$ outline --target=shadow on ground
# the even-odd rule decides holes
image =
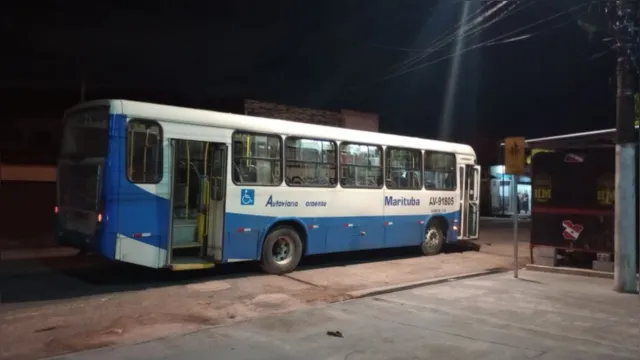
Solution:
[[[5,260],[0,263],[0,303],[4,305],[13,304],[24,304],[39,301],[52,301],[119,292],[134,291],[214,280],[223,280],[253,276],[264,276],[257,263],[241,263],[223,264],[209,270],[181,272],[173,272],[166,270],[154,270],[124,263],[110,262],[95,256],[68,256],[35,260]],[[303,258],[298,270],[345,266],[366,263],[403,259],[421,256],[415,246],[407,248],[383,249],[313,256]],[[444,253],[458,253],[470,251],[479,251],[485,246],[489,249],[496,244],[508,241],[511,237],[508,227],[508,221],[500,220],[483,220],[481,224],[480,241],[460,241],[455,245],[446,246]]]
[[[41,267],[42,271],[8,276],[0,276],[0,293],[2,304],[63,300],[78,297],[98,295],[109,293],[131,291],[139,291],[147,289],[209,281],[213,278],[223,280],[253,276],[264,276],[256,262],[223,264],[213,269],[197,271],[177,272],[150,269],[124,263],[110,262],[95,256],[72,256],[42,259],[35,261],[12,260],[3,262],[3,267],[22,266]],[[311,256],[303,259],[298,270],[308,270],[318,268],[333,267],[402,259],[421,256],[415,247],[407,248],[385,249],[325,255]],[[478,245],[463,243],[458,245],[445,247],[445,253],[455,253],[480,250]]]

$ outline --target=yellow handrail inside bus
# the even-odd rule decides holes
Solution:
[[[186,148],[186,155],[187,159],[185,168],[187,173],[186,174],[185,198],[185,219],[188,219],[189,211],[189,198],[190,176],[190,164],[191,166],[190,157],[190,152],[189,143],[188,141],[184,141]]]
[[[246,147],[247,145],[246,152],[246,158],[247,156],[246,162],[246,166],[249,167],[250,165],[250,159],[249,159],[251,155],[251,137],[250,135],[246,135]]]
[[[149,133],[150,133],[149,129],[146,129],[145,140],[145,148],[143,154],[143,182],[146,182],[147,168],[147,153],[146,149],[148,148],[149,144],[148,145],[149,139]]]
[[[211,181],[208,177],[209,176],[208,171],[208,167],[209,143],[206,143],[205,147],[204,160],[204,179],[202,193],[203,199],[203,203],[205,207],[205,213],[208,213],[210,201],[210,197],[209,196],[210,192],[209,185]],[[206,230],[205,233],[206,236]]]
[[[207,219],[209,207],[209,185],[210,181],[207,177],[208,164],[208,155],[209,143],[206,143],[204,151],[204,165],[201,194],[202,198],[202,203],[204,207],[198,216],[197,229],[198,242],[200,243],[204,242],[204,238],[208,235],[208,223]]]

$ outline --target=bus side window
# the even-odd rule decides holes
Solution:
[[[336,143],[332,141],[287,137],[285,144],[285,179],[288,186],[332,187],[336,185],[337,172]]]
[[[383,187],[382,156],[382,146],[349,143],[340,143],[340,151],[342,162],[340,165],[341,170],[340,173],[341,179],[340,181],[343,187],[372,188],[377,189]]]
[[[162,128],[157,122],[148,120],[132,119],[127,123],[127,175],[129,180],[134,183],[158,184],[162,179],[163,173],[163,151]]]
[[[420,169],[422,162],[422,150],[386,147],[386,186],[390,189],[405,189],[420,190],[422,186],[420,175]]]
[[[424,177],[425,189],[430,190],[456,190],[456,179],[457,174],[456,169],[456,160],[454,154],[448,153],[429,151],[425,151],[424,156]]]
[[[233,135],[233,146],[232,150],[233,166],[233,180],[235,184],[240,185],[274,186],[282,184],[282,157],[281,152],[282,138],[277,135],[256,134],[241,132],[235,132]]]

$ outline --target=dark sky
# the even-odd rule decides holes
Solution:
[[[108,90],[112,93],[162,93],[167,101],[182,104],[188,99],[197,99],[202,104],[216,97],[246,97],[308,107],[331,109],[347,108],[379,113],[382,131],[467,142],[481,146],[508,135],[540,136],[614,127],[615,82],[615,53],[594,57],[607,49],[601,34],[590,35],[577,24],[598,17],[597,9],[585,7],[566,12],[587,0],[536,0],[511,1],[479,21],[475,28],[498,21],[466,37],[458,50],[476,47],[460,54],[458,76],[451,80],[456,41],[455,30],[466,5],[468,19],[477,19],[501,2],[476,0],[416,0],[288,0],[182,1],[171,6],[155,1],[66,1],[32,2],[21,10],[16,6],[0,13],[4,49],[0,75],[3,94],[58,93],[77,94],[82,73],[86,74],[89,93]],[[500,36],[514,41],[487,46],[477,46]],[[446,116],[447,89],[454,87],[450,114]],[[405,74],[397,75],[403,64],[414,59]],[[514,31],[537,22],[541,23],[520,31]],[[530,34],[534,36],[517,41],[517,37]]]

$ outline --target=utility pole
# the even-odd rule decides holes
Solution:
[[[636,234],[637,218],[635,182],[637,181],[637,171],[636,150],[637,146],[634,122],[634,100],[636,69],[634,69],[637,46],[638,0],[621,0],[611,4],[614,8],[616,19],[613,23],[618,51],[617,69],[616,127],[617,131],[616,146],[615,205],[614,291],[634,294],[637,290],[636,269]]]

